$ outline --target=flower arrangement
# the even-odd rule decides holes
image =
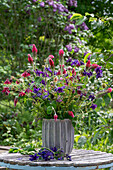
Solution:
[[[10,80],[8,78],[4,83],[4,89],[1,91],[7,95],[14,95],[14,106],[16,107],[18,101],[25,103],[27,102],[28,105],[32,106],[32,110],[36,110],[34,111],[37,112],[39,118],[43,118],[50,119],[54,118],[55,120],[60,119],[73,119],[77,111],[79,113],[84,113],[89,111],[92,109],[94,110],[97,106],[95,103],[96,99],[100,95],[112,92],[112,88],[108,88],[106,83],[104,87],[96,85],[99,79],[101,79],[103,75],[103,71],[101,66],[96,63],[92,63],[90,59],[89,53],[84,56],[84,61],[76,59],[68,58],[66,61],[64,58],[64,53],[63,49],[59,49],[59,63],[56,67],[54,61],[55,57],[53,55],[49,55],[45,61],[45,65],[44,65],[39,69],[36,62],[37,58],[37,48],[33,43],[32,52],[32,56],[28,53],[28,61],[30,64],[30,68],[23,73],[17,78],[12,76]],[[89,86],[92,82],[92,88]]]

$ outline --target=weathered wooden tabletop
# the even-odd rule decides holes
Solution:
[[[51,170],[49,169],[60,170],[69,170],[67,169],[76,170],[74,169],[80,170],[97,169],[108,168],[113,167],[113,154],[104,152],[89,150],[82,150],[84,149],[76,150],[74,148],[71,154],[72,161],[63,160],[61,161],[57,160],[47,161],[30,161],[28,155],[22,155],[19,153],[10,153],[9,155],[8,151],[5,152],[0,154],[0,166],[3,166],[14,169],[35,170]]]

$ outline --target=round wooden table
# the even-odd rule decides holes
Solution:
[[[30,161],[28,155],[22,155],[19,153],[10,153],[9,155],[8,151],[0,154],[0,166],[2,167],[6,167],[10,169],[14,169],[33,170],[89,170],[106,168],[110,168],[110,170],[112,170],[113,164],[113,154],[104,152],[89,150],[82,150],[84,149],[76,150],[74,148],[71,154],[72,161],[63,160],[61,161],[57,160],[47,161]]]

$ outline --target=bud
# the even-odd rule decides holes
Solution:
[[[74,118],[74,115],[72,111],[68,111],[68,114],[72,117]]]
[[[107,85],[104,83],[102,85],[103,88],[106,88]]]
[[[54,116],[55,122],[57,120],[58,116],[56,113]]]

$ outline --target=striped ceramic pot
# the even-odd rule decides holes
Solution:
[[[74,140],[74,127],[72,125],[71,120],[67,119],[62,120],[58,119],[56,121],[53,119],[44,119],[42,125],[42,137],[43,147],[51,148],[55,147],[58,148],[62,148],[65,154],[70,154],[73,148]]]

